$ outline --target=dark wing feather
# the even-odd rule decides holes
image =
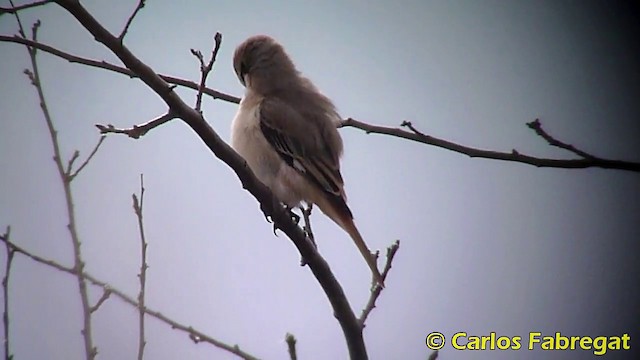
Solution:
[[[311,126],[316,126],[314,122],[306,121],[299,112],[280,100],[276,99],[264,99],[260,107],[260,127],[265,138],[285,162],[310,180],[324,191],[335,196],[343,198],[343,181],[339,168],[339,164],[328,149],[327,145],[319,135],[319,131]]]

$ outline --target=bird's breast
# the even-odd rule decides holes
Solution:
[[[231,132],[231,145],[245,160],[260,181],[270,186],[280,166],[280,160],[276,152],[272,148],[265,138],[260,127],[260,101],[254,97],[245,97],[241,102],[236,115],[232,123]]]

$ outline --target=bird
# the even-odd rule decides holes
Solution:
[[[246,88],[231,126],[231,147],[242,156],[256,177],[270,189],[279,202],[292,209],[304,202],[318,206],[323,213],[339,226],[350,236],[371,270],[374,282],[383,288],[384,280],[377,267],[376,258],[369,249],[354,222],[352,212],[348,205],[339,163],[343,152],[343,142],[336,126],[341,119],[332,101],[320,92],[312,82],[299,71],[281,44],[268,35],[256,35],[248,38],[236,47],[233,59],[234,70],[240,82]]]

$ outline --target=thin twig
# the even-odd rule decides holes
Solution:
[[[11,1],[12,7],[8,8],[2,7],[0,7],[0,16],[4,14],[14,14],[20,11],[40,6],[45,5],[54,1],[55,0],[44,0],[42,1],[38,1],[21,5],[15,6]]]
[[[365,324],[367,318],[371,312],[375,307],[375,303],[381,293],[383,288],[378,284],[373,287],[367,303],[363,310],[362,309],[361,315],[358,321],[361,327],[364,328]],[[386,258],[386,262],[383,270],[381,274],[383,282],[385,280],[389,272],[392,267],[392,262],[395,255],[399,248],[400,244],[399,240],[396,240],[392,245],[387,248]]]
[[[427,135],[415,129],[411,123],[406,121],[400,125],[408,128],[413,131],[408,131],[398,128],[393,128],[373,125],[358,121],[352,118],[348,118],[339,122],[338,127],[353,127],[364,131],[368,134],[381,134],[388,135],[442,148],[473,157],[516,162],[523,163],[539,167],[563,168],[572,169],[596,167],[607,169],[613,169],[640,172],[640,163],[626,161],[605,159],[582,153],[593,157],[578,159],[551,159],[534,157],[522,154],[515,150],[510,153],[486,150],[469,147]]]
[[[558,147],[564,149],[573,153],[583,158],[592,160],[599,159],[595,156],[587,153],[574,147],[573,145],[567,144],[556,139],[547,133],[542,127],[541,123],[539,119],[535,119],[535,120],[526,124],[529,128],[535,131],[537,135],[541,136],[544,139],[552,146]]]
[[[99,129],[101,134],[115,133],[118,134],[124,134],[132,138],[137,139],[145,135],[149,131],[154,128],[159,126],[177,117],[171,112],[169,112],[157,118],[145,123],[139,125],[135,125],[131,128],[125,129],[116,128],[111,124],[106,125],[96,124],[95,126]]]
[[[11,360],[12,356],[10,353],[10,343],[9,320],[9,284],[11,268],[15,252],[16,251],[9,246],[11,228],[8,225],[4,234],[0,235],[0,239],[5,242],[6,258],[4,276],[2,281],[4,304],[3,312],[4,346],[5,360]]]
[[[144,321],[145,309],[145,296],[146,274],[148,266],[146,256],[148,244],[145,235],[143,219],[143,206],[145,187],[144,189],[143,173],[140,176],[140,197],[138,198],[135,193],[132,195],[133,201],[133,207],[137,218],[139,230],[141,249],[141,263],[139,276],[140,288],[138,297],[139,311],[139,332],[138,355],[138,360],[142,360],[146,343],[145,336],[145,325]]]
[[[31,71],[27,73],[38,94],[41,109],[48,129],[54,152],[54,159],[64,190],[68,221],[68,229],[70,233],[74,254],[74,268],[76,269],[78,286],[82,304],[83,322],[83,327],[81,332],[84,341],[85,353],[86,360],[93,360],[97,353],[97,349],[94,345],[91,333],[91,316],[88,293],[85,279],[83,275],[84,271],[84,263],[81,253],[81,243],[77,231],[75,221],[75,212],[70,180],[64,168],[56,130],[49,112],[41,84],[36,58],[37,53],[35,48],[28,48],[31,62]],[[37,41],[37,33],[41,21],[37,21],[32,28],[32,37],[33,41]],[[25,33],[17,13],[15,15],[18,21],[20,34],[24,37]]]
[[[137,74],[125,67],[118,66],[103,60],[101,61],[85,58],[68,53],[48,45],[30,40],[15,36],[0,35],[0,42],[5,42],[21,44],[38,49],[73,63],[106,70],[121,74],[133,78],[139,78]],[[188,80],[167,75],[158,74],[158,76],[168,83],[180,86],[198,91],[200,86],[198,83]],[[208,88],[204,88],[203,93],[213,98],[237,104],[240,102],[240,98],[232,95]]]
[[[90,312],[93,313],[98,310],[103,303],[109,298],[112,292],[109,288],[104,288],[103,291],[103,293],[100,298],[96,303],[95,305],[90,308]]]
[[[287,333],[285,337],[285,341],[286,341],[288,347],[288,351],[290,358],[290,360],[297,360],[297,356],[296,345],[297,341],[294,335],[289,333]]]
[[[71,173],[74,162],[78,159],[79,155],[80,154],[78,150],[75,150],[72,156],[69,161],[68,160],[66,171],[65,169],[65,174],[67,177]]]
[[[125,26],[122,31],[118,38],[121,43],[125,40],[124,39],[133,20],[137,14],[145,5],[145,0],[139,0],[139,1],[135,9],[128,19]]]
[[[71,168],[71,164],[69,165],[68,172],[69,181],[73,181],[73,180],[88,164],[92,159],[99,149],[106,137],[106,136],[102,135],[96,145],[90,154],[85,160],[78,168],[77,170],[72,173],[70,173]],[[74,155],[79,152],[75,151]]]
[[[206,86],[206,81],[208,76],[212,70],[214,64],[219,50],[222,42],[222,34],[217,31],[213,39],[215,44],[209,61],[205,66],[203,54],[199,50],[191,49],[191,53],[199,60],[200,66],[201,77],[197,95],[196,100],[195,110],[201,113],[201,108],[202,98],[203,92]]]
[[[238,345],[230,345],[215,339],[205,334],[200,331],[171,319],[159,312],[145,307],[144,313],[168,325],[173,329],[187,333],[190,339],[197,339],[198,343],[203,342],[232,353],[245,360],[257,360],[259,359],[241,350]],[[30,252],[12,242],[0,236],[0,240],[6,244],[14,251],[27,257],[36,262],[75,276],[80,276],[75,267],[66,267],[52,260],[41,257]],[[114,295],[133,307],[139,310],[140,306],[136,300],[122,291],[103,281],[98,279],[85,271],[81,274],[85,279],[93,285],[99,287],[105,291],[109,291]]]

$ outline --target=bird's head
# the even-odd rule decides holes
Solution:
[[[263,35],[256,35],[247,39],[236,48],[234,55],[233,63],[235,72],[239,80],[244,86],[253,88],[276,87],[284,81],[291,78],[291,75],[297,76],[297,72],[294,65],[286,53],[282,46],[269,36]]]

